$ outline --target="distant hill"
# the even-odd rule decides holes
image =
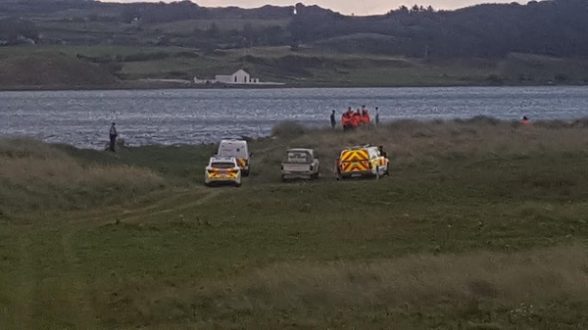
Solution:
[[[385,41],[385,53],[422,57],[501,57],[513,52],[533,53],[555,56],[588,56],[588,0],[549,0],[540,2],[532,1],[528,5],[512,4],[485,4],[453,11],[435,11],[431,8],[416,7],[410,8],[402,7],[385,15],[368,17],[350,17],[300,6],[290,28],[295,39],[302,43],[315,42],[326,39],[363,33],[377,33],[394,39]],[[374,47],[382,51],[382,40],[380,38],[356,43],[363,49],[356,49],[352,43],[345,46],[352,52],[363,51],[370,52]],[[349,42],[343,38],[341,42]],[[345,50],[338,46],[339,51]]]
[[[452,11],[438,11],[431,7],[402,7],[381,15],[362,17],[348,16],[316,6],[266,6],[254,9],[230,8],[207,8],[188,1],[169,3],[105,3],[89,0],[0,0],[0,89],[26,88],[155,87],[175,81],[186,87],[194,77],[210,77],[230,69],[244,68],[263,80],[282,82],[292,86],[403,86],[588,84],[588,0],[560,0],[532,1],[527,4],[484,4]]]
[[[327,9],[299,4],[294,7],[265,6],[257,9],[227,8],[206,8],[188,1],[169,3],[105,3],[88,0],[2,0],[0,4],[0,19],[9,20],[19,19],[20,25],[0,24],[0,45],[21,43],[28,39],[40,44],[175,46],[209,49],[247,48],[258,46],[291,46],[295,48],[302,44],[310,44],[346,53],[377,53],[427,58],[468,57],[503,57],[513,52],[565,57],[588,56],[588,0],[561,0],[531,1],[526,5],[514,4],[486,4],[450,11],[437,11],[430,7],[403,7],[382,15],[363,17],[345,16]],[[35,37],[30,37],[31,31],[35,32]]]

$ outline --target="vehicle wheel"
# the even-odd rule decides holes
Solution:
[[[236,183],[235,186],[236,187],[238,188],[241,187],[241,183]]]
[[[242,172],[242,176],[247,177],[249,176],[249,172],[251,172],[249,170],[245,170]]]
[[[314,173],[316,174],[313,174],[309,177],[312,179],[318,179],[319,177],[319,173]]]

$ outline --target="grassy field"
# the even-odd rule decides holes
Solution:
[[[252,142],[253,171],[240,188],[205,188],[202,184],[203,167],[215,146],[150,147],[122,149],[116,154],[47,145],[25,140],[3,140],[0,149],[0,328],[42,329],[182,329],[251,328],[256,329],[313,328],[484,329],[582,329],[588,327],[588,123],[537,122],[529,128],[483,117],[470,120],[426,123],[406,121],[346,134],[338,131],[318,130],[302,132],[287,125],[275,130],[275,137]],[[339,147],[362,143],[384,144],[392,159],[391,176],[380,180],[335,181],[332,167]],[[317,148],[322,164],[321,179],[315,182],[280,183],[278,166],[285,147],[303,146]]]
[[[289,19],[196,19],[192,20],[184,20],[167,23],[154,24],[148,27],[149,30],[160,31],[165,33],[182,34],[188,34],[193,33],[194,30],[200,30],[205,31],[214,26],[220,31],[243,30],[244,27],[248,25],[252,28],[259,29],[271,27],[277,27],[286,28],[290,21]]]

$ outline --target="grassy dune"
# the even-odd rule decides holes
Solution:
[[[100,165],[82,162],[68,155],[57,148],[36,141],[23,139],[12,139],[10,140],[0,140],[0,213],[4,214],[65,209],[92,207],[119,199],[132,198],[137,195],[163,186],[164,182],[158,175],[149,170],[125,165],[117,166]]]
[[[42,174],[28,180],[31,171],[0,170],[2,203],[17,190],[6,190],[4,181],[31,185],[19,201],[64,199],[75,201],[62,207],[32,210],[14,206],[0,218],[0,328],[133,328],[164,329],[191,328],[294,328],[579,329],[588,326],[588,148],[587,122],[537,122],[531,127],[484,118],[461,121],[437,122],[399,121],[386,126],[349,133],[327,130],[306,130],[293,124],[276,127],[274,137],[252,142],[253,172],[240,188],[207,189],[202,186],[202,168],[214,146],[152,147],[123,149],[115,156],[107,153],[21,141],[2,141],[2,161],[19,159],[18,168],[26,168],[27,159],[66,159],[78,170],[56,171],[51,179],[43,166],[35,171]],[[362,143],[383,144],[392,157],[392,177],[382,179],[336,182],[332,166],[339,147]],[[280,184],[278,165],[285,147],[305,146],[318,148],[322,164],[321,180]],[[110,180],[88,174],[95,168],[111,173],[123,173]],[[91,195],[80,193],[75,184],[85,186]]]

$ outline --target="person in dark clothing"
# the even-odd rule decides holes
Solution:
[[[378,150],[379,150],[381,156],[386,157],[387,157],[387,153],[384,150],[383,146],[378,146]]]
[[[379,108],[377,106],[375,109],[376,113],[375,118],[375,125],[378,126],[380,122],[379,112]]]
[[[114,152],[115,152],[116,139],[118,135],[115,125],[115,123],[113,122],[110,128],[110,130],[109,134],[110,140],[109,151]]]
[[[332,110],[332,112],[330,116],[330,119],[331,127],[334,129],[336,125],[336,121],[335,117],[336,111],[334,110]]]

